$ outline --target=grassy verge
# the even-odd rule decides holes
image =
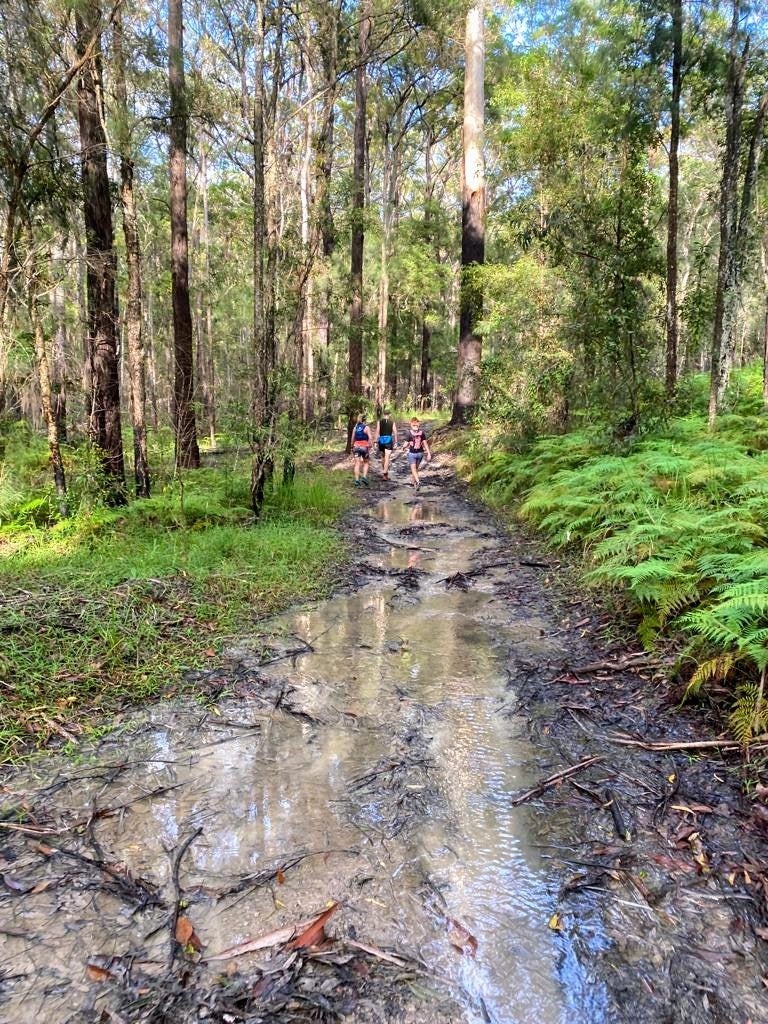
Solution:
[[[176,480],[156,488],[157,496],[114,511],[93,504],[66,520],[36,525],[35,516],[49,497],[43,492],[17,495],[16,515],[0,527],[0,690],[0,760],[14,759],[33,742],[44,743],[52,734],[65,735],[130,700],[144,699],[180,685],[182,670],[202,666],[216,655],[226,638],[250,630],[259,618],[299,599],[321,596],[329,590],[345,550],[334,523],[348,502],[348,483],[326,473],[303,467],[291,489],[276,488],[270,496],[263,522],[251,525],[246,464],[188,473],[182,489]]]
[[[594,429],[542,439],[520,451],[467,447],[468,475],[488,502],[534,526],[552,546],[574,549],[583,558],[586,582],[623,595],[636,617],[640,636],[649,647],[671,638],[682,642],[681,670],[687,679],[689,696],[705,690],[729,702],[730,728],[743,743],[768,730],[768,694],[765,682],[768,659],[768,418],[761,411],[759,375],[748,372],[737,377],[738,394],[730,411],[710,434],[703,409],[674,419],[650,434],[619,444]]]

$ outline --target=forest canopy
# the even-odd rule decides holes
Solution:
[[[2,247],[0,266],[0,412],[47,429],[62,508],[67,484],[60,442],[87,440],[100,455],[108,500],[121,503],[127,494],[124,441],[138,496],[150,494],[147,433],[172,429],[178,466],[197,466],[201,436],[214,448],[221,432],[252,447],[254,511],[258,509],[278,445],[291,447],[304,426],[386,404],[427,408],[453,405],[455,423],[477,414],[497,432],[524,438],[601,420],[630,435],[686,396],[680,382],[695,371],[711,372],[710,422],[724,407],[731,368],[762,355],[766,337],[768,241],[763,143],[768,110],[766,24],[757,4],[673,0],[489,4],[328,0],[206,2],[106,0],[11,2],[0,13]]]

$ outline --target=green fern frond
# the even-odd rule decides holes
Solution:
[[[753,737],[760,734],[768,729],[768,705],[764,691],[756,683],[747,683],[739,686],[737,690],[737,697],[729,718],[729,725],[735,737],[745,747]]]
[[[728,652],[724,654],[720,654],[701,663],[690,679],[685,692],[685,699],[698,694],[704,685],[713,682],[723,682],[738,660],[734,652]]]

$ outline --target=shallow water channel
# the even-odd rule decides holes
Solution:
[[[367,579],[362,588],[262,624],[258,635],[231,646],[219,675],[233,695],[218,700],[214,711],[192,702],[171,702],[130,718],[77,764],[53,759],[7,782],[6,800],[31,791],[60,831],[40,837],[42,844],[72,846],[67,829],[92,818],[78,850],[127,867],[132,877],[149,880],[170,898],[172,853],[194,829],[202,828],[183,859],[180,877],[204,957],[321,909],[333,898],[344,902],[329,931],[417,958],[452,991],[460,1008],[451,1019],[516,1024],[594,1024],[611,1019],[607,995],[580,964],[567,938],[550,925],[561,880],[552,877],[542,854],[548,827],[532,806],[510,807],[510,795],[540,779],[542,757],[557,770],[558,754],[532,747],[523,721],[511,712],[510,657],[531,661],[560,651],[549,623],[497,596],[497,584],[515,570],[498,531],[459,495],[432,487],[423,498],[402,486],[372,505],[358,526]],[[107,995],[85,970],[94,957],[133,954],[149,970],[162,968],[168,945],[164,909],[132,906],[91,884],[59,884],[60,858],[48,855],[45,870],[49,885],[5,901],[1,970],[10,980],[0,990],[0,1022],[75,1020],[75,1011],[97,1010]],[[13,877],[38,879],[40,855],[29,836],[11,852]],[[281,870],[268,884],[245,886],[242,880],[274,866]],[[602,943],[598,927],[588,941]]]

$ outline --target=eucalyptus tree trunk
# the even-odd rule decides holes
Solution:
[[[730,355],[727,340],[731,333],[731,321],[736,312],[732,301],[735,277],[738,200],[737,190],[739,170],[741,125],[747,44],[740,53],[739,19],[741,11],[741,0],[733,0],[731,27],[729,37],[729,57],[725,101],[725,142],[719,200],[720,240],[715,302],[709,408],[709,424],[713,427],[725,390],[730,370]]]
[[[430,384],[431,354],[431,330],[428,319],[430,310],[429,302],[425,301],[422,312],[421,337],[420,383],[419,393],[421,410],[425,409],[429,402],[431,389]],[[430,245],[432,241],[431,224],[431,206],[433,195],[432,160],[433,133],[430,125],[426,125],[424,135],[425,179],[424,222],[426,240]]]
[[[86,238],[86,282],[88,317],[88,350],[91,386],[89,434],[101,453],[103,471],[108,482],[108,500],[115,505],[125,502],[125,477],[121,427],[116,328],[116,256],[114,246],[110,184],[107,165],[107,147],[102,106],[103,86],[101,55],[97,52],[83,63],[78,83],[78,116],[81,150],[81,168]],[[76,14],[76,45],[79,53],[86,54],[101,16],[97,2],[90,0],[78,8]]]
[[[314,120],[314,106],[312,99],[314,86],[311,62],[309,58],[309,45],[307,45],[306,80],[306,92],[310,98],[305,105],[304,144],[300,176],[301,236],[306,264],[306,274],[301,286],[300,306],[301,314],[300,340],[298,358],[300,408],[303,422],[309,423],[314,415],[314,306],[315,294],[313,270],[317,237],[317,231],[313,229],[311,213],[311,190],[312,180],[311,169],[313,154]]]
[[[673,47],[672,66],[671,127],[670,131],[666,263],[666,294],[665,315],[666,337],[666,393],[668,397],[673,397],[677,383],[678,343],[679,328],[677,296],[678,272],[678,217],[680,108],[682,77],[683,0],[671,0],[672,34]]]
[[[116,105],[118,146],[120,155],[120,193],[126,254],[127,281],[126,326],[130,387],[130,405],[133,435],[135,492],[137,497],[146,498],[150,496],[150,477],[147,442],[146,415],[146,377],[143,335],[143,312],[141,254],[134,186],[134,164],[130,134],[126,79],[124,39],[122,15],[119,11],[114,20],[113,39],[114,61],[114,81]]]
[[[463,135],[462,216],[460,324],[456,389],[451,423],[458,425],[468,423],[477,405],[479,395],[482,343],[476,329],[483,312],[483,291],[477,275],[478,268],[484,263],[485,245],[485,175],[483,141],[484,119],[484,0],[478,0],[469,10],[466,17]]]
[[[52,471],[59,504],[59,512],[64,519],[69,515],[65,470],[61,454],[59,432],[52,392],[50,368],[46,342],[42,323],[37,305],[36,299],[30,290],[28,302],[29,317],[33,327],[36,360],[43,417],[45,423]]]
[[[265,287],[265,267],[267,242],[266,227],[266,204],[264,168],[264,10],[263,0],[256,0],[254,87],[252,121],[253,186],[253,373],[251,442],[253,454],[251,478],[251,505],[255,518],[260,516],[264,501],[269,453],[268,422],[271,353],[266,330]]]
[[[391,122],[383,126],[382,132],[384,153],[383,159],[382,219],[381,236],[378,317],[378,353],[375,403],[377,416],[381,415],[385,402],[387,374],[387,346],[390,297],[390,288],[389,265],[392,253],[392,240],[394,219],[397,202],[398,174],[400,135]]]
[[[170,114],[170,136],[169,159],[170,183],[171,261],[174,350],[174,400],[173,404],[176,464],[178,468],[197,468],[200,464],[194,406],[193,332],[189,288],[189,275],[186,167],[188,116],[184,69],[183,30],[183,0],[168,0],[168,47]]]
[[[319,232],[319,239],[313,243],[318,253],[322,253],[322,280],[313,279],[312,295],[314,328],[320,370],[317,383],[317,401],[323,403],[326,413],[330,412],[331,393],[330,366],[331,321],[330,316],[332,290],[330,263],[335,243],[335,232],[331,199],[335,111],[337,88],[338,48],[340,13],[344,0],[321,0],[318,7],[317,38],[316,42],[320,57],[319,64],[322,76],[318,84],[321,101],[316,121],[317,128],[314,141],[315,158],[314,197],[315,216],[313,230]]]
[[[59,503],[59,509],[62,517],[68,516],[66,479],[60,447],[59,430],[54,406],[48,348],[38,307],[39,278],[37,265],[38,259],[35,249],[31,223],[27,220],[24,230],[24,239],[26,243],[25,282],[27,311],[34,339],[35,360],[40,394],[40,401],[43,418],[45,424],[52,470]]]
[[[209,437],[212,450],[216,448],[216,393],[213,318],[211,298],[212,286],[211,263],[207,150],[203,143],[201,150],[202,203],[203,209],[203,240],[205,259],[205,348],[199,361],[203,403],[203,410],[208,423]]]
[[[56,243],[51,256],[55,271],[56,282],[51,292],[51,309],[55,325],[53,343],[51,374],[51,399],[56,423],[59,442],[66,443],[68,435],[67,418],[67,371],[66,364],[67,338],[66,307],[65,298],[66,294],[64,282],[61,278],[65,265],[65,245]]]
[[[363,337],[363,270],[366,163],[367,65],[370,55],[371,21],[369,0],[361,0],[358,28],[353,157],[352,216],[350,279],[351,290],[350,320],[348,350],[347,438],[346,451],[351,451],[352,434],[355,421],[362,399]]]
[[[740,202],[734,201],[733,218],[726,267],[725,285],[721,301],[722,317],[719,358],[717,363],[713,362],[710,401],[710,426],[712,426],[723,399],[733,363],[739,329],[739,314],[743,306],[744,269],[747,255],[751,247],[750,240],[758,177],[763,149],[765,124],[768,113],[768,89],[758,103],[750,137]]]

